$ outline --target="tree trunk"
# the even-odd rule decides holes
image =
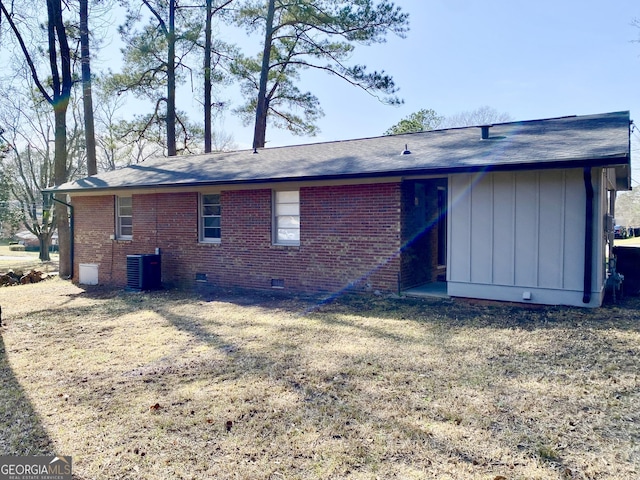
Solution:
[[[170,0],[169,5],[169,19],[168,40],[167,71],[167,108],[166,117],[167,139],[167,150],[168,156],[175,156],[177,153],[176,140],[176,89],[175,66],[175,46],[176,42],[175,29],[175,16],[176,0]]]
[[[211,81],[211,59],[212,37],[212,0],[206,0],[205,38],[204,65],[204,149],[205,153],[211,152],[212,148],[211,114],[212,104],[211,92],[212,88]]]
[[[73,80],[71,73],[71,56],[63,17],[61,0],[47,0],[48,16],[49,62],[52,74],[52,86],[54,94],[51,102],[54,112],[55,143],[54,162],[54,180],[55,186],[60,186],[68,180],[67,159],[67,143],[66,116]],[[72,272],[69,217],[66,206],[56,202],[55,211],[58,234],[60,260],[59,275],[64,278],[70,277]],[[62,201],[66,201],[66,195],[56,196]],[[56,53],[56,39],[60,51]],[[58,67],[57,58],[59,52],[60,69]]]
[[[83,94],[84,119],[87,160],[87,173],[89,176],[97,174],[96,146],[93,110],[90,61],[89,37],[88,22],[88,0],[80,0],[80,32],[81,54],[81,63]]]
[[[49,251],[51,236],[49,232],[45,233],[38,234],[39,246],[39,260],[43,262],[47,262],[51,260]]]
[[[275,9],[275,0],[269,0],[268,6],[264,46],[262,61],[258,96],[256,110],[256,118],[254,132],[253,149],[264,148],[266,141],[266,131],[268,111],[268,101],[266,97],[267,84],[269,71],[273,32],[273,24]]]
[[[55,174],[55,185],[59,186],[67,181],[66,158],[66,114],[68,103],[68,97],[66,101],[62,101],[54,107],[55,117],[55,160],[54,164]],[[70,236],[69,213],[65,205],[55,202],[55,208],[56,226],[58,233],[59,255],[59,274],[61,278],[66,278],[71,276],[72,268],[70,254]],[[56,198],[61,201],[66,202],[66,195],[57,194]]]

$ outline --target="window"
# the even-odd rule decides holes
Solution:
[[[200,218],[199,233],[201,242],[211,242],[213,243],[220,242],[221,238],[221,211],[220,194],[200,194]]]
[[[116,199],[116,235],[118,239],[132,239],[132,196],[124,197],[119,195]]]
[[[279,244],[299,245],[300,241],[300,214],[299,191],[276,191],[274,195],[274,243]]]

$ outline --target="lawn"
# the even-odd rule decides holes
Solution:
[[[82,289],[58,279],[37,284],[0,289],[3,326],[0,330],[0,455],[47,454],[72,455],[77,479],[390,479],[622,479],[640,477],[640,298],[627,298],[619,305],[596,309],[521,306],[456,300],[419,300],[347,295],[329,302],[311,298],[286,298],[274,292],[221,292],[201,297],[173,291],[140,294],[100,288]]]
[[[615,239],[614,241],[614,245],[617,246],[640,246],[640,237],[629,237],[631,238],[623,239]]]
[[[49,273],[58,271],[58,265],[59,255],[56,253],[51,253],[51,262],[41,262],[39,259],[39,252],[12,251],[8,245],[0,245],[0,273],[5,273],[10,269],[17,271],[22,271],[27,272],[33,269]]]

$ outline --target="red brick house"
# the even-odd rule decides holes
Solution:
[[[445,282],[448,295],[539,303],[596,306],[602,302],[607,271],[605,260],[611,236],[608,219],[613,213],[615,191],[630,189],[629,112],[518,122],[296,146],[156,159],[62,185],[52,191],[69,194],[75,222],[74,249],[75,282],[81,264],[95,265],[99,284],[127,285],[126,255],[161,252],[162,283],[168,286],[232,286],[281,289],[303,292],[337,292],[349,288],[393,292],[439,281]]]

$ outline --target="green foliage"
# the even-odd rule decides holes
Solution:
[[[18,229],[24,217],[21,210],[13,203],[11,201],[11,179],[6,169],[4,164],[2,164],[2,170],[0,170],[0,235],[3,234],[13,235]]]
[[[10,150],[10,147],[8,143],[2,138],[2,134],[4,133],[4,128],[3,130],[0,126],[0,160],[5,157]]]
[[[269,99],[268,106],[273,114],[270,118],[271,123],[278,128],[285,129],[296,135],[308,135],[312,136],[318,133],[318,129],[315,123],[323,114],[320,104],[319,99],[310,92],[303,92],[294,84],[299,78],[299,72],[292,70],[288,73],[274,69],[269,71],[269,83],[278,86]],[[251,124],[255,119],[257,101],[253,79],[260,74],[260,58],[238,57],[232,66],[231,73],[246,80],[241,86],[241,91],[247,100],[245,104],[234,110],[241,118],[245,126]]]
[[[144,25],[140,28],[136,28],[142,17],[129,12],[125,22],[118,30],[126,46],[122,50],[124,66],[121,73],[113,75],[109,82],[105,83],[105,88],[110,89],[117,93],[130,91],[139,98],[145,98],[157,101],[167,93],[163,90],[167,84],[167,54],[169,38],[164,28],[160,28],[157,20],[154,16]],[[175,35],[177,68],[176,75],[178,81],[184,81],[187,70],[183,61],[187,54],[191,52],[199,38],[201,26],[198,20],[183,9],[177,9],[176,18],[176,31]],[[160,12],[167,8],[162,1],[155,8]]]
[[[404,13],[391,2],[384,0],[376,3],[372,0],[337,1],[333,0],[304,0],[293,2],[273,1],[274,17],[272,29],[267,24],[269,2],[255,0],[244,3],[235,20],[250,31],[264,31],[268,56],[267,71],[262,70],[264,52],[256,58],[239,57],[230,72],[243,81],[243,91],[248,101],[236,111],[242,115],[245,122],[249,123],[260,102],[256,95],[259,91],[260,78],[267,77],[267,87],[264,93],[265,109],[264,113],[272,124],[279,128],[285,128],[295,134],[314,135],[318,130],[315,123],[323,114],[317,97],[310,92],[303,92],[296,86],[302,70],[311,69],[324,71],[362,89],[386,103],[398,104],[403,102],[396,96],[397,88],[391,76],[382,71],[369,72],[364,65],[347,65],[356,44],[368,45],[384,42],[388,33],[394,33],[402,37],[408,30],[408,14]]]
[[[384,134],[387,135],[391,135],[420,132],[437,129],[441,124],[445,117],[440,116],[432,109],[422,109],[409,115],[387,130]]]
[[[139,138],[153,137],[157,131],[152,129],[162,122],[167,123],[164,130],[170,156],[178,135],[182,145],[177,150],[189,150],[189,140],[197,135],[192,131],[188,131],[189,123],[184,113],[179,114],[172,108],[175,104],[175,86],[184,82],[189,70],[184,59],[196,47],[202,28],[201,19],[194,15],[193,9],[176,7],[175,14],[175,31],[172,27],[168,17],[170,8],[165,0],[156,0],[145,3],[151,13],[147,23],[138,28],[138,24],[143,20],[140,10],[129,10],[124,24],[119,27],[119,32],[126,46],[122,51],[124,64],[121,72],[110,74],[102,83],[105,93],[118,95],[129,93],[140,99],[150,100],[154,107],[150,116],[138,116],[134,122],[138,128]],[[171,126],[174,122],[169,122],[170,118],[175,119],[175,130]]]
[[[6,173],[4,164],[2,166],[2,170],[0,170],[0,223],[4,223],[7,219],[10,208],[10,188],[8,175]]]

